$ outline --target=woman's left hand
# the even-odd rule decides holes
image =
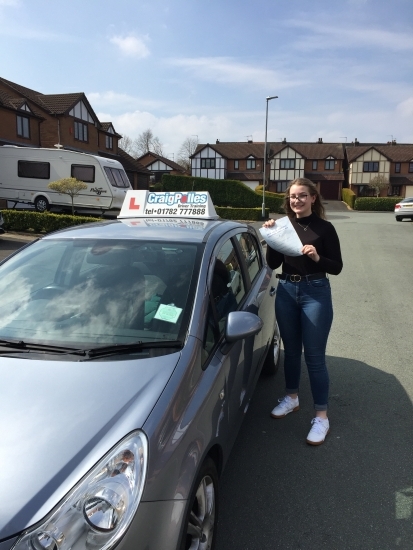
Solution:
[[[316,248],[312,245],[304,245],[302,249],[302,254],[306,255],[314,261],[317,262],[321,259],[317,252]]]

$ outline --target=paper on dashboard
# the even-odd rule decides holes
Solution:
[[[286,216],[277,220],[274,226],[270,227],[262,227],[260,230],[261,235],[269,246],[278,252],[279,252],[288,256],[301,256],[303,245],[296,232],[288,216]]]

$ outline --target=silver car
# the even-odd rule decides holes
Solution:
[[[0,404],[1,434],[0,459],[0,550],[106,550],[116,546],[120,550],[212,549],[218,514],[219,480],[262,370],[275,374],[279,355],[279,336],[274,313],[275,284],[271,269],[267,267],[256,231],[246,224],[222,220],[140,220],[116,220],[76,227],[51,234],[33,243],[0,264],[0,366],[2,393]],[[237,293],[233,292],[234,271],[237,275]],[[250,261],[253,248],[256,260]]]
[[[413,222],[413,197],[408,197],[410,198],[405,198],[400,202],[395,205],[395,211],[394,209],[396,221],[401,221],[405,218],[409,219]]]

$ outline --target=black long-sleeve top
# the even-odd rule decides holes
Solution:
[[[305,255],[296,257],[288,256],[274,250],[268,244],[266,256],[268,265],[272,269],[276,269],[282,264],[282,273],[291,274],[308,275],[322,272],[337,275],[341,272],[343,265],[341,254],[340,243],[334,226],[329,222],[312,213],[310,216],[303,218],[289,218],[303,245],[309,244],[314,246],[321,259],[317,262]]]

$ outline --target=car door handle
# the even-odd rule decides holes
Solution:
[[[271,295],[269,296],[274,296],[276,292],[276,288],[275,287],[271,287],[270,290],[269,294]]]

